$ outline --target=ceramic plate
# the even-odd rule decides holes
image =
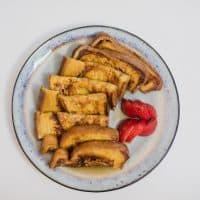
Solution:
[[[87,26],[66,31],[55,36],[46,41],[34,51],[26,61],[19,74],[16,81],[13,93],[12,111],[14,128],[19,143],[26,156],[37,169],[52,180],[64,186],[79,190],[96,192],[113,190],[121,188],[136,182],[142,178],[154,169],[166,155],[175,137],[178,125],[179,117],[179,103],[177,91],[175,83],[171,73],[165,62],[155,50],[143,40],[137,36],[126,31],[116,28],[104,26]],[[139,99],[155,106],[158,114],[158,125],[154,134],[148,137],[138,137],[128,146],[130,153],[130,158],[121,170],[116,170],[105,168],[95,168],[89,169],[85,168],[77,169],[59,167],[53,170],[48,167],[49,157],[40,155],[38,151],[40,143],[36,139],[34,129],[34,114],[38,100],[39,90],[42,85],[48,87],[47,80],[48,75],[58,73],[63,56],[70,56],[75,47],[81,44],[86,44],[90,42],[92,37],[97,33],[102,31],[108,33],[119,41],[127,45],[136,49],[154,66],[161,76],[164,84],[162,90],[143,94],[139,91],[133,94],[126,92],[125,97],[132,99]],[[109,117],[111,127],[115,127],[121,119],[125,118],[120,109],[120,101],[115,111],[111,111]]]

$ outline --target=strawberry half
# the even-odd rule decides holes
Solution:
[[[155,118],[150,120],[146,122],[145,121],[145,125],[143,131],[138,135],[141,136],[148,136],[152,134],[155,130],[157,125],[157,119]]]
[[[148,136],[153,133],[156,128],[157,124],[157,115],[156,111],[152,105],[143,102],[138,100],[133,101],[131,100],[122,99],[122,111],[128,116],[134,118],[132,119],[127,119],[122,122],[119,127],[120,138],[120,142],[129,142],[133,140],[136,136]]]
[[[145,103],[139,100],[131,101],[133,100],[122,99],[122,111],[128,116],[133,118],[137,118],[147,120],[151,120],[149,119],[156,118],[157,116],[156,111],[152,105]]]
[[[127,119],[125,120],[120,124],[119,129],[119,141],[122,142],[130,142],[138,135],[142,134],[143,131],[146,124],[147,123],[143,120],[131,119]]]

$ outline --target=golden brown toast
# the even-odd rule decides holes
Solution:
[[[160,76],[152,65],[136,50],[132,48],[131,49],[123,45],[106,33],[99,33],[101,34],[97,34],[94,40],[92,41],[91,46],[102,50],[107,50],[114,51],[127,55],[132,59],[136,66],[140,66],[139,65],[145,69],[148,73],[146,82],[145,82],[140,86],[140,90],[145,93],[153,90],[157,90],[161,89],[162,85],[162,80]]]
[[[108,113],[107,98],[106,94],[102,93],[93,93],[95,94],[79,95],[68,96],[62,95],[58,95],[58,99],[59,99],[61,105],[66,112],[74,114],[94,114],[107,115]]]
[[[65,76],[84,77],[95,80],[98,80],[108,82],[115,84],[118,88],[118,94],[119,98],[123,97],[125,91],[128,85],[130,78],[130,76],[124,73],[109,66],[106,66],[98,63],[92,62],[82,62],[78,60],[71,58],[64,58],[64,61],[60,71],[61,71],[60,75]]]
[[[58,148],[58,139],[56,135],[47,135],[43,138],[40,149],[40,153],[43,154],[47,153],[48,151],[52,151]]]
[[[58,166],[63,166],[67,165],[65,164],[69,159],[69,155],[68,151],[67,151],[63,149],[60,148],[56,150],[53,155],[50,161],[49,166],[50,168],[54,168]]]
[[[106,93],[110,104],[111,108],[114,108],[116,106],[117,102],[117,98],[118,94],[117,95],[118,90],[116,85],[102,81],[92,80],[85,78],[67,77],[54,75],[50,75],[49,78],[49,84],[51,89],[54,90],[58,91],[61,93],[59,94],[70,95],[82,94],[97,93]]]
[[[98,166],[102,167],[107,166],[105,167],[121,168],[124,166],[123,165],[129,157],[129,153],[127,148],[125,144],[109,141],[89,141],[80,144],[74,148],[71,154],[71,159],[65,163],[67,164],[65,165],[76,167],[86,166],[89,167]]]
[[[57,120],[56,116],[53,112],[49,112],[43,113],[38,111],[37,113],[36,111],[35,118],[36,132],[38,140],[39,139],[41,139],[48,135],[59,135],[61,132],[61,128]]]
[[[63,57],[63,61],[61,65],[60,73],[58,73],[62,76],[65,76],[78,77],[80,74],[85,68],[85,63],[79,60],[71,58]],[[70,70],[69,68],[70,66]]]
[[[108,49],[98,49],[90,46],[84,45],[80,45],[73,53],[73,58],[80,59],[81,61],[88,62],[94,62],[99,63],[103,65],[111,67],[124,73],[130,76],[129,86],[128,87],[131,92],[134,92],[140,84],[146,81],[146,69],[145,69],[139,65],[135,67],[135,64],[132,59],[128,56],[115,51],[112,51]]]
[[[93,115],[75,114],[71,114],[64,112],[59,112],[57,113],[57,117],[59,121],[59,122],[64,130],[66,130],[74,126],[79,125],[97,125],[105,127],[108,126],[108,116],[102,115]]]
[[[75,146],[80,143],[93,140],[108,140],[118,142],[119,138],[119,134],[117,130],[118,129],[115,129],[107,127],[103,127],[95,125],[84,125],[80,126],[75,126],[63,133],[60,142],[60,147],[68,149],[69,148]]]
[[[128,159],[129,157],[129,153],[128,149],[125,144],[111,141],[88,141],[75,146],[70,156],[67,150],[60,148],[55,151],[53,155],[49,164],[50,168],[53,168],[61,166],[80,167],[105,167],[122,168],[124,164]]]
[[[41,87],[40,92],[39,106],[39,110],[42,112],[56,112],[61,111],[61,108],[59,104],[57,96],[59,93],[58,91],[50,90],[43,87]]]

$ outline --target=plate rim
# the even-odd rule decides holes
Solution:
[[[104,25],[88,25],[84,26],[80,26],[73,28],[65,30],[54,35],[43,42],[37,47],[32,51],[32,52],[27,58],[24,63],[21,67],[16,77],[13,88],[12,93],[11,109],[12,115],[12,123],[14,130],[15,136],[20,147],[22,151],[26,157],[30,162],[38,171],[51,180],[56,183],[67,188],[79,191],[86,192],[98,193],[103,192],[107,192],[121,189],[131,185],[137,182],[145,177],[149,174],[161,163],[168,153],[171,148],[172,144],[173,144],[178,131],[179,124],[180,120],[180,100],[178,91],[176,83],[172,73],[170,69],[167,64],[161,56],[149,43],[144,40],[139,36],[135,34],[120,28],[112,26]],[[109,28],[126,33],[140,40],[153,50],[162,61],[165,65],[168,71],[173,83],[175,90],[177,101],[178,114],[175,131],[172,139],[167,149],[164,153],[160,160],[146,173],[142,176],[135,180],[122,186],[116,188],[101,190],[91,190],[81,189],[74,187],[69,186],[58,181],[48,175],[44,172],[33,162],[24,149],[18,136],[15,126],[14,119],[14,115],[13,111],[14,107],[14,95],[16,87],[17,82],[21,73],[25,66],[28,61],[36,51],[46,43],[56,37],[62,34],[76,30],[80,29],[89,28],[93,28],[91,27],[95,28],[96,27]]]

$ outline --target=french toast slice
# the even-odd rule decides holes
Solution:
[[[61,111],[61,108],[58,101],[58,97],[57,97],[59,93],[58,91],[50,90],[46,88],[42,87],[41,87],[40,91],[39,106],[39,110],[42,112],[56,112]]]
[[[65,166],[65,163],[67,163],[69,159],[69,154],[67,150],[60,148],[56,150],[52,156],[50,161],[49,163],[49,167],[52,168],[58,167],[61,166]]]
[[[119,98],[122,98],[128,85],[130,78],[130,76],[124,73],[109,66],[106,66],[98,63],[92,62],[82,62],[78,60],[71,58],[64,58],[63,64],[60,71],[61,71],[60,76],[64,76],[85,77],[90,79],[103,81],[108,82],[115,84],[118,88],[118,94]]]
[[[142,65],[140,66],[147,70],[147,79],[144,83],[140,85],[140,90],[145,93],[154,90],[160,90],[162,87],[162,80],[160,76],[152,65],[145,59],[143,55],[142,55],[135,49],[131,48],[131,49],[120,43],[109,35],[110,34],[104,33],[98,33],[95,38],[90,45],[93,47],[104,50],[109,50],[114,51],[127,55],[132,59],[136,66]]]
[[[85,63],[79,60],[72,58],[68,58],[64,56],[63,59],[60,70],[60,73],[58,73],[62,76],[76,77],[80,76],[81,72],[84,71],[85,67]]]
[[[67,150],[61,148],[57,149],[54,153],[51,159],[49,164],[50,168],[53,168],[61,166],[78,167],[106,167],[119,168],[123,168],[124,163],[129,159],[129,152],[127,147],[125,144],[111,141],[106,141],[101,140],[97,141],[89,141],[82,143],[81,143],[74,147],[70,155]]]
[[[60,94],[69,95],[83,94],[96,93],[106,93],[107,95],[110,107],[113,108],[115,107],[117,103],[118,89],[116,85],[102,81],[92,80],[85,78],[67,77],[54,75],[50,75],[49,77],[49,81],[50,89],[55,90],[60,92]]]
[[[109,50],[110,49],[99,49],[86,45],[80,45],[73,53],[73,58],[79,59],[84,62],[92,62],[99,63],[103,65],[111,67],[124,73],[130,76],[130,79],[129,83],[128,88],[131,92],[134,92],[139,86],[140,85],[146,81],[147,74],[145,69],[139,65],[135,67],[135,64],[130,57],[124,54],[122,54],[118,52]]]
[[[58,139],[56,135],[47,135],[43,138],[40,149],[40,153],[43,154],[47,153],[48,151],[52,151],[58,148]]]
[[[71,128],[62,134],[60,142],[60,147],[66,149],[75,146],[80,143],[93,140],[106,140],[118,142],[119,138],[119,134],[117,130],[118,129],[115,129],[107,127],[103,127],[95,125],[84,125],[80,126],[75,126]]]
[[[78,167],[86,166],[87,167],[92,167],[96,166],[105,167],[122,168],[124,164],[127,160],[129,158],[129,154],[128,149],[125,144],[109,141],[88,141],[75,146],[71,154],[71,158],[66,163],[67,166]]]
[[[37,111],[35,115],[35,125],[36,129],[37,139],[41,139],[48,135],[59,135],[61,132],[61,128],[57,120],[56,115],[52,112],[48,112],[44,113]]]
[[[69,113],[80,114],[94,114],[107,115],[108,113],[108,109],[107,98],[106,94],[102,93],[93,93],[95,94],[81,95],[75,95],[71,96],[59,95],[58,96],[59,101],[64,110],[65,111]]]
[[[93,115],[75,114],[71,114],[64,112],[58,112],[57,115],[58,120],[63,129],[66,130],[74,126],[79,125],[97,125],[105,127],[109,126],[108,125],[108,116],[104,115]]]

